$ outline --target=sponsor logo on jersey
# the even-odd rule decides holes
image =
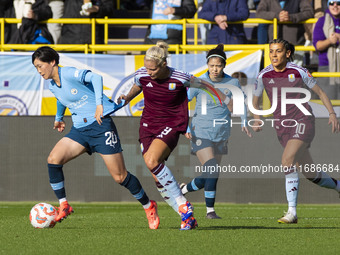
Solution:
[[[295,75],[293,74],[289,74],[288,76],[289,82],[294,82],[295,80]]]
[[[176,83],[169,83],[169,90],[175,90],[176,88]]]
[[[272,78],[269,82],[269,84],[274,84],[275,83],[273,79]]]
[[[152,83],[150,82],[145,86],[148,87],[153,87]]]
[[[71,94],[76,95],[78,93],[77,89],[73,88],[71,90]]]
[[[295,138],[299,138],[299,134],[296,134],[292,137]]]

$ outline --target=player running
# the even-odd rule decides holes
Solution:
[[[286,195],[288,202],[288,211],[283,217],[278,220],[279,223],[297,223],[298,219],[296,211],[297,201],[299,186],[299,178],[297,170],[301,169],[305,170],[304,165],[309,165],[313,164],[309,149],[315,133],[315,118],[308,103],[304,103],[303,106],[312,115],[306,115],[294,104],[286,104],[286,115],[281,114],[281,90],[284,88],[308,88],[317,94],[329,113],[329,122],[332,132],[339,132],[340,126],[330,100],[321,88],[317,85],[315,80],[306,69],[294,64],[290,62],[293,58],[295,49],[293,45],[282,39],[275,39],[269,43],[270,49],[269,55],[271,64],[259,73],[255,86],[255,90],[253,100],[253,105],[255,109],[259,109],[259,100],[264,88],[272,104],[273,104],[272,97],[274,88],[277,88],[278,99],[277,108],[274,112],[274,119],[277,119],[277,123],[285,122],[285,127],[282,125],[275,125],[277,136],[284,149],[281,161],[282,166],[286,169],[285,173],[286,187]],[[340,182],[332,178],[325,172],[309,172],[303,171],[304,176],[309,180],[322,187],[334,189],[340,193]],[[287,93],[287,99],[296,100],[306,97],[303,93]],[[254,114],[254,118],[259,120],[254,125],[253,130],[257,132],[261,130],[261,121],[259,115]]]
[[[220,164],[223,155],[228,154],[228,140],[230,136],[231,111],[227,108],[229,104],[232,108],[231,91],[229,90],[222,105],[219,103],[214,103],[219,101],[216,96],[201,89],[195,88],[189,88],[188,93],[188,97],[190,101],[196,97],[196,106],[194,115],[192,119],[191,130],[189,127],[186,136],[191,142],[192,153],[196,154],[204,169],[208,169],[213,168]],[[229,84],[235,86],[241,89],[238,79],[232,78],[223,71],[226,65],[226,57],[223,44],[219,44],[217,47],[209,51],[206,57],[207,61],[208,71],[199,77],[215,86]],[[204,188],[204,193],[207,211],[206,218],[211,219],[221,219],[216,213],[214,207],[216,194],[216,190],[219,173],[217,172],[211,173],[208,171],[200,176],[195,178],[187,184],[182,183],[180,186],[183,194]],[[251,138],[251,134],[246,127],[247,119],[247,112],[245,107],[245,114],[241,116],[242,130]],[[228,122],[222,125],[213,125],[215,119],[222,119]],[[201,108],[204,100],[206,108],[206,114],[202,114]],[[221,93],[226,88],[220,88]]]
[[[188,125],[188,111],[187,86],[189,86],[192,75],[167,66],[168,46],[165,42],[158,42],[157,45],[152,47],[147,50],[144,60],[144,66],[136,71],[134,79],[135,83],[127,95],[121,95],[119,99],[124,99],[126,105],[143,90],[144,96],[144,102],[145,106],[143,110],[139,131],[139,140],[144,160],[147,167],[156,178],[157,187],[166,201],[180,214],[182,219],[181,226],[181,230],[188,230],[193,229],[197,226],[197,222],[193,215],[193,208],[183,195],[170,169],[165,165],[165,161],[178,143],[179,135],[185,133]]]
[[[37,49],[32,56],[32,62],[41,76],[46,80],[51,79],[49,86],[50,91],[54,94],[57,99],[57,113],[55,119],[54,126],[59,132],[63,132],[65,128],[65,123],[63,117],[67,106],[72,114],[73,125],[69,133],[56,144],[48,156],[48,167],[50,182],[51,186],[59,200],[60,205],[56,221],[60,222],[74,211],[66,199],[66,194],[64,184],[63,165],[82,154],[86,152],[90,155],[94,152],[98,152],[103,159],[108,170],[116,182],[128,189],[135,198],[142,204],[147,216],[150,229],[157,229],[159,225],[159,218],[157,212],[157,205],[155,201],[150,200],[144,191],[138,179],[126,170],[119,137],[114,122],[109,115],[123,106],[118,105],[103,94],[103,81],[100,75],[93,73],[89,70],[80,70],[73,67],[59,67],[59,56],[57,52],[50,47],[44,46]]]

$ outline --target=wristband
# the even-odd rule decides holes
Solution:
[[[336,115],[336,113],[335,112],[331,112],[330,114],[329,112],[329,116],[332,114]]]

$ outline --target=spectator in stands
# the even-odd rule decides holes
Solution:
[[[181,0],[177,1],[167,0],[154,0],[152,7],[152,19],[168,19],[170,20],[186,18],[192,18],[196,12],[196,8],[195,4],[193,0]],[[176,24],[155,24],[150,26],[147,32],[145,40],[145,44],[156,44],[158,40],[162,40],[168,44],[182,44],[182,25]]]
[[[47,24],[39,24],[40,21],[46,20],[52,18],[52,12],[46,0],[14,0],[13,5],[15,12],[15,17],[18,19],[22,19],[22,23],[17,26],[18,28],[8,42],[11,44],[49,44],[54,42],[52,37],[47,28]]]
[[[198,13],[198,17],[210,21],[218,23],[216,24],[212,24],[211,28],[208,32],[207,37],[207,44],[217,44],[221,43],[226,44],[243,44],[247,42],[243,24],[228,24],[228,22],[236,21],[240,21],[248,19],[249,15],[249,11],[247,3],[247,0],[205,0],[203,4],[202,10]]]
[[[314,8],[314,17],[316,18],[320,18],[320,17],[324,16],[325,11],[328,9],[328,0],[311,0],[313,4],[312,4]]]
[[[53,19],[57,19],[62,18],[64,11],[64,0],[48,0],[49,4],[49,5],[51,8],[53,16],[52,17]],[[48,23],[47,25],[48,29],[52,36],[55,44],[57,44],[61,35],[61,31],[62,25],[61,23]]]
[[[137,0],[135,1],[138,8],[138,9],[143,10],[150,10],[150,4],[151,6],[150,0]]]
[[[63,18],[103,18],[106,16],[110,17],[113,13],[114,9],[114,2],[111,0],[100,0],[102,1],[94,0],[90,1],[86,0],[65,0],[64,7],[64,13]],[[83,24],[64,24],[62,27],[61,35],[59,43],[62,44],[92,44],[91,35],[91,25]],[[103,25],[96,25],[96,35],[95,40],[96,44],[104,44],[104,29]]]
[[[328,10],[325,11],[325,16],[319,18],[315,26],[313,34],[313,44],[317,51],[319,55],[319,63],[318,72],[340,72],[340,48],[339,44],[340,40],[340,1],[334,1],[328,0]],[[324,90],[330,99],[339,99],[340,97],[339,87],[340,83],[340,77],[332,77],[330,78],[320,78],[318,82],[319,86]]]
[[[4,18],[7,10],[12,6],[13,0],[0,0],[0,18]]]
[[[260,44],[264,44],[268,43],[268,24],[259,24],[257,28],[257,43]],[[255,8],[256,9],[257,9],[260,2],[260,0],[253,0]]]
[[[275,0],[261,0],[258,6],[256,14],[256,18],[262,18],[268,20],[272,20],[277,17],[278,21],[285,22],[290,21],[294,23],[297,23],[314,17],[313,10],[309,0],[287,0],[283,1]],[[303,25],[293,24],[280,24],[278,27],[278,38],[283,38],[290,42],[294,45],[298,44],[303,45],[304,43],[304,29]],[[268,31],[269,41],[273,40],[273,25],[270,25]]]
[[[15,13],[13,5],[13,0],[0,0],[0,18],[10,18],[15,17]],[[6,23],[5,26],[5,43],[8,43],[9,40],[16,29],[16,24],[10,24]],[[0,37],[1,39],[1,34]]]
[[[210,24],[200,24],[200,28],[201,40],[202,44],[206,44],[207,37],[207,33],[210,26]],[[198,5],[198,9],[197,12],[199,13],[202,9],[204,1],[205,0],[197,0]]]

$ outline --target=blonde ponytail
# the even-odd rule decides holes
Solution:
[[[157,65],[160,65],[165,62],[168,56],[168,48],[169,48],[168,44],[163,41],[158,41],[156,45],[157,46],[153,46],[146,51],[145,60],[151,60],[155,61]]]

